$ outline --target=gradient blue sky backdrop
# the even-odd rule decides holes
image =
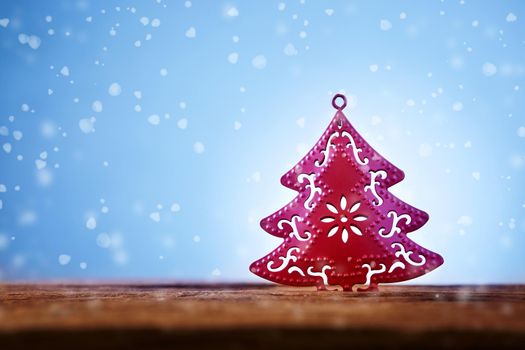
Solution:
[[[525,282],[525,1],[429,1],[166,1],[5,1],[0,3],[0,280],[96,278],[238,281],[259,281],[247,271],[249,263],[274,249],[281,242],[258,227],[259,220],[285,205],[297,194],[281,186],[278,179],[305,154],[318,139],[335,112],[329,104],[334,93],[344,91],[350,99],[346,114],[354,125],[380,153],[405,172],[406,179],[391,189],[397,196],[430,214],[431,219],[422,229],[411,234],[412,239],[446,258],[443,266],[415,283],[464,283]]]

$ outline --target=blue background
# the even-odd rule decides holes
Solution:
[[[333,116],[331,95],[345,91],[350,101],[345,113],[372,146],[407,174],[405,180],[391,189],[398,197],[430,214],[430,222],[410,236],[415,242],[444,256],[445,265],[414,282],[421,283],[525,283],[525,96],[525,3],[521,1],[228,1],[34,1],[1,1],[0,10],[0,279],[156,279],[172,281],[261,281],[247,271],[249,263],[273,250],[281,242],[258,227],[259,220],[282,207],[297,194],[281,186],[278,179],[314,145]],[[122,93],[113,97],[109,92],[112,83],[118,83]]]

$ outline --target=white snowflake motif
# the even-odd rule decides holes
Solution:
[[[340,228],[342,229],[342,241],[346,243],[349,237],[348,226],[351,231],[357,235],[362,236],[362,231],[353,222],[361,222],[367,220],[367,217],[363,215],[355,214],[361,205],[360,201],[355,202],[347,211],[347,198],[342,194],[340,201],[339,209],[332,204],[327,202],[326,205],[329,211],[336,215],[332,216],[328,216],[321,219],[321,222],[326,223],[335,223],[335,225],[329,230],[328,237],[332,237],[338,233]]]

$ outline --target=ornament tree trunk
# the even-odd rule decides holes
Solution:
[[[441,256],[418,245],[406,235],[420,228],[428,221],[428,214],[407,204],[389,192],[388,188],[404,179],[404,173],[378,154],[356,131],[342,112],[346,105],[345,95],[337,94],[331,102],[337,111],[328,127],[318,142],[302,160],[280,179],[283,185],[298,192],[298,196],[284,207],[261,221],[261,227],[267,232],[285,240],[273,252],[251,264],[250,270],[258,276],[277,283],[298,286],[316,286],[321,290],[338,286],[346,291],[375,291],[379,283],[399,282],[418,277],[431,271],[444,263]]]

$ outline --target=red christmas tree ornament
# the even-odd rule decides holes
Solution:
[[[277,283],[296,286],[316,286],[320,291],[330,286],[339,286],[346,291],[366,291],[377,290],[377,284],[404,281],[427,273],[444,263],[441,256],[418,245],[408,238],[407,234],[420,228],[428,221],[428,214],[409,205],[389,193],[388,188],[404,179],[404,173],[378,154],[356,131],[342,112],[347,103],[345,95],[336,94],[331,103],[337,112],[319,141],[301,161],[281,178],[281,184],[299,192],[298,196],[286,206],[261,221],[261,227],[270,234],[284,239],[283,243],[268,255],[252,263],[250,270],[258,276]]]

